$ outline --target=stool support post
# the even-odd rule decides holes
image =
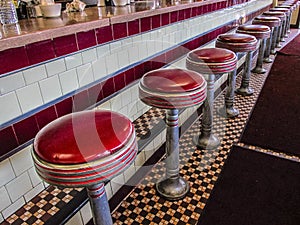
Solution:
[[[285,32],[284,37],[287,38],[288,38],[288,29],[290,25],[289,26],[290,14],[292,13],[289,12],[286,19],[285,31],[284,34]]]
[[[270,58],[271,50],[272,43],[273,37],[274,27],[272,27],[271,30],[270,36],[267,40],[266,47],[264,54],[264,57],[263,62],[267,63],[271,63],[274,61]]]
[[[199,136],[194,137],[194,143],[201,149],[207,149],[209,150],[217,148],[220,144],[220,142],[218,138],[214,135],[212,131],[213,125],[213,113],[214,91],[214,83],[215,75],[213,74],[209,74],[211,75],[207,75],[207,97],[204,103],[202,118],[202,121],[201,132]]]
[[[280,42],[285,42],[285,39],[284,39],[286,27],[287,17],[284,18],[286,19],[282,21],[282,25],[280,37]]]
[[[166,115],[166,123],[167,127],[166,136],[166,176],[160,181],[156,184],[156,188],[159,194],[168,200],[177,200],[183,198],[187,194],[189,190],[189,186],[188,182],[183,179],[179,174],[179,138],[178,115],[178,109],[168,109]]]
[[[278,37],[279,26],[275,27],[274,26],[272,37],[271,49],[270,53],[274,55],[276,52],[275,47],[276,49],[277,35]]]
[[[109,206],[107,196],[105,190],[104,184],[100,183],[89,187],[87,187],[88,196],[90,201],[91,209],[92,209],[93,221],[95,225],[111,225],[113,224],[112,220]]]
[[[280,43],[282,29],[282,25],[284,21],[282,19],[281,24],[278,28],[278,31],[276,39],[276,48],[281,48],[282,46]]]
[[[236,93],[244,96],[248,96],[253,94],[253,89],[249,87],[251,72],[252,58],[253,52],[251,51],[252,52],[248,52],[246,56],[244,70],[240,87],[236,91]]]
[[[236,68],[235,70],[229,73],[228,74],[227,83],[227,87],[225,95],[225,105],[222,107],[218,109],[218,113],[222,116],[226,117],[231,118],[235,117],[239,115],[239,113],[238,109],[234,108],[234,97],[235,93],[236,77]]]
[[[255,67],[252,71],[252,72],[260,74],[262,74],[266,72],[266,70],[262,68],[264,55],[266,44],[266,38],[264,38],[260,40],[260,45],[258,54],[257,58],[257,62]]]

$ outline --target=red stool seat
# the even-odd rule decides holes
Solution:
[[[271,31],[269,27],[264,25],[251,24],[247,25],[249,24],[245,25],[241,25],[237,28],[236,32],[239,33],[247,34],[255,36],[258,39],[265,39],[270,37],[270,35]]]
[[[269,11],[280,12],[284,12],[285,14],[289,14],[290,10],[291,9],[281,8],[273,8],[269,9]]]
[[[277,17],[265,16],[261,15],[263,16],[258,16],[253,20],[252,24],[256,24],[265,25],[271,28],[273,27],[277,27],[281,24],[281,20]]]
[[[186,62],[187,68],[191,69],[191,70],[206,74],[220,74],[230,72],[232,71],[236,68],[237,58],[235,53],[229,50],[220,48],[207,48],[205,49],[199,49],[191,51],[188,55]]]
[[[286,18],[285,13],[277,11],[269,11],[265,12],[261,15],[273,17],[277,17],[282,21]]]
[[[205,100],[206,96],[206,82],[200,74],[193,71],[177,69],[159,69],[146,73],[142,78],[140,82],[139,92],[140,98],[145,104],[160,108],[169,109],[176,109],[194,106],[196,104],[200,104]]]
[[[217,37],[216,43],[216,47],[221,48],[225,48],[230,50],[234,52],[246,52],[253,51],[256,49],[257,45],[257,40],[254,36],[245,34],[231,33],[233,34],[222,34]]]
[[[102,111],[87,111],[70,114],[62,117],[52,122],[43,128],[37,135],[34,142],[33,158],[38,174],[47,182],[58,186],[77,187],[82,187],[91,186],[109,180],[127,168],[133,161],[137,153],[137,145],[135,135],[134,127],[128,118],[118,113],[104,110]]]

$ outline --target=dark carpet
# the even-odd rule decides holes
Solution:
[[[234,146],[225,163],[224,167],[199,220],[198,225],[300,225],[300,163],[295,162],[235,146]]]
[[[300,56],[300,34],[298,34],[295,38],[288,43],[288,45],[287,45],[279,51],[278,50],[278,54],[289,55]]]
[[[256,104],[246,125],[240,140],[243,143],[269,149],[276,151],[283,152],[287,154],[300,156],[300,73],[300,57],[296,56],[277,55],[268,77],[259,96]]]

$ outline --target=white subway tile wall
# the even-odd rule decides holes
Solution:
[[[26,85],[25,82],[25,80],[23,76],[22,72],[17,72],[17,73],[1,78],[0,87],[0,95],[2,95],[11,91],[13,91]]]
[[[29,85],[24,87],[17,90],[16,91],[20,106],[23,114],[32,110],[38,107],[39,106],[43,105],[43,101],[41,91],[38,83],[33,83]]]
[[[242,16],[271,4],[271,0],[262,0],[258,1],[251,1],[238,7],[234,7],[178,23],[140,35],[135,36],[119,41],[103,45],[62,58],[4,77],[0,77],[0,105],[4,106],[0,112],[0,125],[37,107],[41,106],[55,97],[64,95],[95,80],[102,79],[124,66],[142,60],[167,48],[201,33],[208,31],[213,26],[219,26],[228,22],[234,18]],[[37,193],[49,185],[40,180],[33,167],[31,157],[20,157],[27,154],[32,146],[28,147],[6,160],[0,162],[0,221],[9,216]],[[150,108],[138,99],[138,83],[95,108],[115,110],[116,109],[127,116],[133,121]],[[165,131],[157,136],[139,155],[134,164],[130,169],[114,179],[114,184],[108,183],[105,188],[109,199],[116,192],[121,184],[128,180],[159,147],[165,141]],[[92,217],[88,204],[67,224],[84,224]],[[180,123],[184,122],[195,109],[191,108],[186,110],[180,117]],[[174,63],[173,66],[185,68],[185,57]],[[55,89],[51,97],[46,90],[47,84]],[[218,82],[217,87],[227,80],[224,75]],[[126,55],[128,62],[123,61]],[[9,108],[9,114],[5,109]]]
[[[46,64],[46,68],[48,76],[50,76],[61,73],[65,71],[66,71],[66,64],[64,59],[62,59],[64,58],[60,59],[50,62]]]
[[[39,84],[41,91],[42,97],[45,104],[62,96],[62,92],[59,80],[58,75],[56,75],[51,77],[40,81]]]
[[[13,91],[0,96],[0,103],[1,107],[0,114],[0,124],[4,123],[10,120],[15,118],[22,113],[21,110],[16,93]]]

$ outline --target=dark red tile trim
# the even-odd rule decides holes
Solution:
[[[60,56],[65,55],[70,53],[75,52],[79,50],[78,48],[75,34],[71,34],[73,35],[70,35],[59,37],[53,39],[55,51],[56,52],[56,56]]]
[[[0,60],[1,64],[0,69],[0,74],[2,74],[18,69],[31,65],[29,63],[28,57],[26,52],[25,47],[20,47],[18,48],[14,48],[2,51],[1,53],[0,51]]]
[[[127,31],[127,23],[116,23],[118,24],[113,24],[113,39],[115,40],[126,37],[128,36]]]
[[[141,23],[141,32],[145,32],[151,30],[151,17],[144,17],[146,18],[142,18],[140,19]]]
[[[153,29],[157,28],[161,26],[161,15],[156,15],[151,18],[152,22],[152,29]]]
[[[165,65],[182,56],[191,50],[199,47],[217,37],[219,34],[224,33],[232,29],[234,25],[234,20],[231,24],[227,24],[201,36],[189,41],[181,46],[177,46],[164,53],[135,66],[119,74],[93,86],[57,103],[53,106],[51,106],[23,120],[16,123],[11,126],[0,129],[0,157],[1,157],[21,145],[34,138],[39,129],[56,118],[76,111],[83,110],[107,97],[123,88],[127,85],[139,79],[147,72],[156,69],[158,69]],[[260,14],[268,8],[266,8],[247,16],[248,19],[252,18]],[[170,15],[172,19],[172,13]]]
[[[46,125],[57,118],[57,114],[54,106],[51,106],[37,113],[35,116],[38,126],[39,129],[41,129]]]
[[[97,44],[96,39],[95,30],[90,30],[86,32],[81,32],[76,34],[79,50],[80,50],[94,46]]]
[[[13,126],[10,126],[5,128],[1,130],[0,131],[0,156],[3,156],[15,148],[18,147],[19,144],[18,143],[17,138],[14,132]]]
[[[19,145],[21,145],[34,138],[38,131],[39,131],[36,119],[35,120],[35,115],[32,116],[27,118],[13,125],[17,138]]]
[[[129,21],[128,24],[128,35],[131,36],[129,35],[134,35],[140,33],[140,21],[138,18],[137,20]]]
[[[105,27],[97,28],[95,31],[97,39],[97,43],[100,44],[102,44],[113,40],[112,32],[112,28],[111,26],[107,26]]]
[[[30,44],[26,46],[26,50],[29,61],[30,66],[31,65],[45,61],[56,57],[55,53],[52,40],[44,40],[46,41],[42,41]]]

